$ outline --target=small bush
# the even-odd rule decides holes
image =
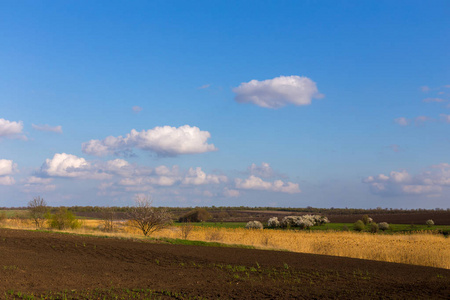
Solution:
[[[433,220],[431,219],[430,219],[426,221],[426,225],[430,227],[434,225],[435,224]]]
[[[378,224],[374,223],[371,223],[370,228],[370,232],[373,233],[377,233],[379,231],[379,227]]]
[[[284,228],[298,227],[302,229],[307,229],[313,226],[319,225],[323,225],[330,222],[327,217],[322,216],[318,215],[304,215],[300,216],[288,216],[284,217],[280,223],[280,226]]]
[[[202,208],[197,208],[187,213],[179,218],[179,222],[203,222],[208,220],[211,219],[212,216],[211,215],[206,209]]]
[[[268,227],[273,228],[280,227],[280,223],[277,217],[273,217],[268,220]]]
[[[379,229],[383,231],[388,230],[389,230],[390,227],[388,223],[386,222],[380,222],[378,225]]]
[[[75,215],[66,208],[59,208],[57,212],[54,214],[48,214],[47,216],[51,228],[55,228],[60,230],[69,229],[67,228],[76,229],[81,227],[81,222],[76,219]]]
[[[1,222],[7,218],[7,216],[5,212],[0,212],[0,222]]]
[[[213,230],[208,230],[205,237],[209,241],[221,241],[223,237],[223,235],[222,231],[218,228],[217,228]]]
[[[222,211],[217,214],[217,218],[222,221],[230,217],[229,213],[225,211]]]
[[[358,220],[358,221],[354,223],[354,230],[357,231],[363,231],[365,229],[365,225],[363,221],[362,220]]]
[[[257,221],[250,221],[246,224],[245,228],[250,229],[263,229],[263,224],[261,222]]]
[[[344,225],[342,228],[342,231],[349,231],[349,230],[348,226]]]
[[[374,220],[367,215],[364,215],[361,220],[363,220],[361,221],[365,224],[363,225],[367,225],[373,221]]]

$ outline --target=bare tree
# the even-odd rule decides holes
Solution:
[[[43,227],[48,209],[47,205],[44,199],[39,196],[33,198],[33,200],[29,201],[28,206],[28,208],[30,212],[30,217],[34,222],[37,228]]]
[[[191,232],[194,228],[193,228],[194,226],[189,222],[185,222],[187,223],[183,223],[180,227],[180,234],[183,239],[187,239],[187,238]]]
[[[166,209],[160,208],[161,209],[156,209],[152,206],[152,202],[149,197],[142,196],[138,196],[136,199],[136,203],[134,207],[132,207],[128,215],[132,226],[137,228],[142,231],[145,236],[146,236],[169,225],[172,221],[170,213],[168,213]]]
[[[109,207],[105,207],[101,209],[100,216],[102,220],[103,226],[103,230],[107,232],[111,232],[114,231],[114,227],[115,227],[114,223],[115,219],[115,213],[113,209]]]

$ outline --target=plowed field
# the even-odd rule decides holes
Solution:
[[[0,298],[21,298],[23,294],[48,295],[58,292],[64,293],[69,298],[90,299],[94,291],[108,299],[116,295],[121,299],[132,298],[132,289],[148,289],[154,291],[151,297],[171,298],[244,299],[420,299],[447,299],[450,295],[450,270],[328,256],[272,251],[231,248],[172,245],[120,239],[90,237],[52,233],[0,229]]]

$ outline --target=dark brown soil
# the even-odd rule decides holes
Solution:
[[[163,298],[171,297],[179,299],[200,296],[209,299],[414,299],[450,299],[450,270],[336,257],[285,252],[231,248],[172,245],[119,239],[87,237],[53,233],[0,229],[0,299],[13,292],[41,294],[51,291],[70,291],[75,299],[87,291],[97,289],[115,290],[136,288],[167,292]]]

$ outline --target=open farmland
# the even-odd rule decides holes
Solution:
[[[448,233],[450,225],[443,225],[430,227],[424,226],[418,227],[415,231],[410,229],[408,224],[405,229],[400,225],[392,225],[392,227],[400,227],[398,231],[379,232],[375,234],[368,232],[342,231],[343,225],[330,223],[323,226],[311,227],[315,230],[294,230],[278,229],[250,230],[243,228],[245,223],[205,223],[187,224],[192,228],[187,235],[183,235],[183,225],[171,226],[157,231],[152,234],[150,238],[178,240],[176,243],[187,243],[199,241],[206,242],[216,242],[229,245],[242,245],[264,249],[286,250],[294,252],[329,255],[428,266],[450,269],[450,239],[441,233]],[[140,230],[132,226],[128,226],[128,222],[121,221],[117,222],[113,232],[105,232],[100,229],[103,225],[101,220],[85,219],[81,221],[81,228],[66,231],[80,234],[98,235],[125,238],[146,239]],[[24,219],[11,219],[3,221],[2,225],[9,228],[24,229],[34,229],[35,225],[30,220]],[[351,228],[352,224],[346,224]]]
[[[55,299],[66,297],[70,299],[115,298],[172,298],[179,299],[190,298],[253,299],[276,298],[320,299],[409,298],[445,299],[450,293],[450,270],[436,268],[318,255],[262,250],[190,246],[159,244],[125,239],[99,238],[53,233],[5,229],[0,229],[0,270],[1,274],[0,293],[2,298],[23,298],[32,294]]]

